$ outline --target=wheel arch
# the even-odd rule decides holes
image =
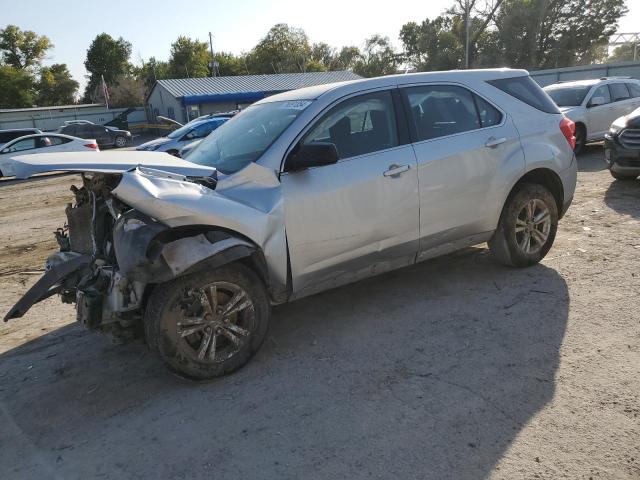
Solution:
[[[524,174],[512,187],[503,205],[503,208],[517,192],[522,184],[529,183],[538,184],[543,186],[549,190],[555,199],[559,218],[563,216],[564,196],[565,194],[563,185],[559,175],[554,171],[548,168],[540,167],[542,168],[536,168]]]

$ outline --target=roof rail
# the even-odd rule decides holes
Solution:
[[[630,76],[604,76],[606,77],[601,77],[600,80],[621,79],[632,79],[632,77]]]

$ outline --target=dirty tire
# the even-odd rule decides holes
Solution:
[[[519,267],[525,267],[534,265],[544,258],[553,244],[557,230],[558,220],[558,211],[555,199],[549,190],[542,185],[525,183],[509,196],[503,208],[498,227],[493,236],[488,242],[491,251],[498,261],[508,266]],[[522,226],[526,219],[527,205],[536,205],[533,210],[541,216],[545,210],[548,214],[544,222],[545,231],[537,233],[533,232],[529,235],[535,239],[536,245],[529,253],[521,246],[529,228],[541,228],[541,224],[526,227]],[[538,238],[546,239],[538,242]],[[533,239],[530,246],[533,246]]]
[[[145,313],[145,333],[151,350],[158,353],[169,369],[183,377],[196,380],[208,380],[231,373],[246,364],[261,346],[267,334],[270,317],[270,303],[264,284],[253,271],[241,264],[232,264],[214,270],[198,272],[156,286],[148,301]],[[233,304],[237,311],[224,318],[225,310],[234,311]],[[219,310],[219,314],[205,313]]]
[[[114,142],[116,147],[121,148],[125,146],[126,146],[127,142],[126,138],[122,136],[117,136]]]
[[[636,174],[632,174],[626,173],[616,172],[612,170],[609,170],[613,178],[617,180],[634,180],[639,176]]]

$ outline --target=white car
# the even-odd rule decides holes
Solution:
[[[628,114],[640,106],[640,80],[623,77],[604,77],[599,79],[583,80],[557,83],[544,88],[545,92],[553,99],[563,113],[576,124],[576,145],[575,152],[579,153],[587,142],[603,140],[611,124],[615,119]]]
[[[23,136],[6,143],[0,151],[0,176],[14,176],[13,159],[19,156],[37,153],[70,152],[80,152],[93,151],[98,152],[99,148],[95,139],[88,140],[61,134],[48,134],[43,133],[31,135]]]

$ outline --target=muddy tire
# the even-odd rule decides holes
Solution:
[[[616,172],[612,170],[609,170],[613,178],[617,180],[633,180],[637,178],[639,176],[636,174],[632,174],[626,173]]]
[[[158,353],[169,369],[184,377],[197,380],[207,380],[228,374],[244,366],[259,349],[267,334],[270,317],[270,302],[264,285],[255,273],[241,264],[233,264],[213,270],[194,273],[157,286],[150,295],[145,313],[145,332],[150,348]]]
[[[502,263],[508,266],[519,267],[526,267],[538,263],[549,251],[555,238],[558,222],[558,213],[556,201],[550,191],[540,184],[524,184],[507,199],[502,212],[497,230],[488,243],[493,255]]]

